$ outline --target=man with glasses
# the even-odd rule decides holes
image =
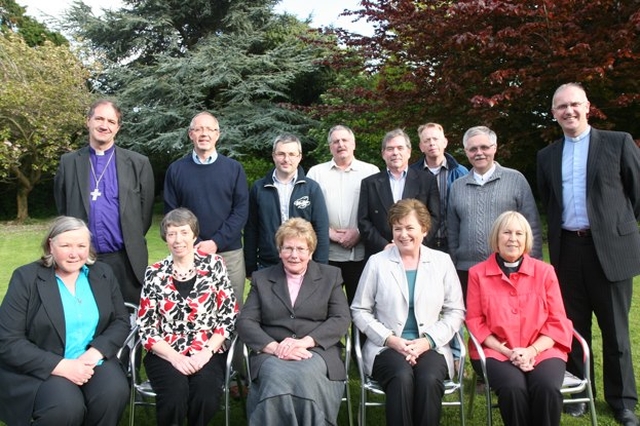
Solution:
[[[372,255],[394,245],[392,231],[388,221],[388,211],[393,204],[402,199],[414,198],[423,203],[427,208],[431,217],[431,228],[428,234],[423,238],[423,243],[432,248],[437,229],[440,221],[440,200],[436,178],[430,173],[424,173],[409,168],[409,161],[411,154],[411,144],[409,136],[401,129],[390,130],[382,139],[381,154],[386,164],[386,170],[370,176],[362,180],[358,210],[358,227],[365,246],[365,261]]]
[[[192,153],[172,163],[167,170],[164,183],[164,207],[165,213],[181,206],[192,211],[198,219],[200,227],[196,249],[207,254],[216,253],[224,258],[230,280],[240,308],[243,300],[245,280],[245,265],[242,247],[242,230],[247,220],[248,212],[248,186],[244,169],[239,162],[218,153],[216,147],[220,134],[220,127],[217,118],[208,112],[201,112],[193,117],[189,126],[188,135],[193,144]]]
[[[250,278],[252,273],[256,270],[277,264],[280,260],[275,240],[275,234],[281,224],[290,218],[302,217],[311,223],[317,236],[317,246],[312,259],[320,263],[328,263],[329,245],[329,221],[324,196],[318,183],[306,177],[303,168],[299,166],[302,156],[302,147],[299,139],[291,134],[283,134],[276,137],[273,144],[272,157],[275,166],[265,176],[254,183],[249,194],[249,217],[244,232],[244,251],[246,266],[246,277]]]
[[[594,312],[602,333],[602,353],[604,396],[618,422],[626,426],[637,426],[639,422],[634,410],[638,400],[629,335],[629,316],[632,300],[633,277],[640,274],[640,234],[637,227],[640,216],[640,151],[628,133],[595,129],[588,124],[590,105],[585,90],[577,82],[560,85],[554,94],[551,109],[553,116],[562,129],[564,136],[539,152],[537,160],[537,175],[540,197],[548,215],[548,232],[550,259],[556,269],[568,317],[573,321],[574,327],[591,345],[592,316]],[[585,374],[580,369],[582,352],[576,347],[570,354],[566,369],[581,377]],[[585,414],[586,407],[583,403],[566,405],[565,411],[576,417]],[[592,363],[592,385],[594,376]]]
[[[494,159],[497,149],[497,134],[486,126],[476,126],[467,130],[463,137],[463,145],[468,159],[472,167],[470,173],[451,184],[447,216],[449,253],[457,269],[465,298],[466,294],[469,268],[485,260],[492,254],[488,245],[489,236],[493,222],[504,211],[517,211],[525,216],[532,228],[534,240],[531,256],[542,259],[542,246],[541,227],[536,204],[530,187],[525,177],[518,171],[499,165]]]

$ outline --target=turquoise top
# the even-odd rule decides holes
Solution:
[[[407,320],[401,336],[402,338],[411,340],[419,338],[419,331],[417,321],[415,316],[414,303],[414,298],[417,270],[407,270],[406,274],[408,286],[408,292],[409,308]]]

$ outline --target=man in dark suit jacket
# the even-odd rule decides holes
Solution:
[[[114,139],[120,127],[121,111],[112,101],[100,100],[91,105],[88,115],[89,145],[78,150],[62,156],[54,181],[54,194],[58,213],[79,218],[87,222],[92,234],[92,243],[98,254],[98,259],[110,265],[118,279],[125,302],[138,304],[145,271],[149,259],[145,236],[151,225],[154,196],[154,177],[148,157],[116,146]]]
[[[437,182],[433,174],[420,172],[408,167],[411,154],[411,145],[409,137],[402,129],[395,129],[386,134],[382,142],[382,156],[386,163],[387,169],[362,180],[358,210],[358,227],[365,246],[365,260],[392,244],[392,233],[387,218],[389,208],[396,202],[402,199],[414,198],[425,204],[431,216],[431,225],[429,233],[424,239],[424,243],[433,248],[435,236],[439,227],[440,217],[440,202]]]
[[[538,152],[537,171],[540,196],[548,215],[549,248],[551,260],[557,271],[568,316],[573,321],[575,329],[591,343],[592,311],[596,315],[603,337],[603,373],[605,399],[613,410],[616,419],[623,425],[639,425],[638,419],[634,413],[637,397],[630,342],[628,314],[631,306],[633,276],[640,274],[640,234],[637,226],[640,215],[640,151],[628,133],[597,130],[588,125],[588,115],[590,104],[583,88],[577,82],[560,86],[555,92],[552,103],[552,114],[564,131],[564,138]],[[582,354],[574,346],[568,365],[570,371],[581,374],[578,367]],[[573,416],[584,414],[584,404],[573,404],[577,409],[569,410]]]

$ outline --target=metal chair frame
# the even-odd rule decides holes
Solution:
[[[573,332],[573,338],[579,342],[583,352],[583,368],[586,376],[582,379],[566,371],[560,392],[564,396],[586,392],[588,396],[579,398],[563,397],[563,404],[588,403],[592,426],[597,426],[597,419],[590,375],[590,354],[589,347],[585,339],[574,329]],[[483,378],[485,382],[484,390],[486,398],[487,420],[487,425],[492,426],[492,409],[498,407],[497,403],[492,402],[492,392],[488,378],[486,366],[486,358],[481,343],[469,331],[470,340],[479,353]],[[469,416],[471,415],[475,394],[475,386],[472,386],[469,405]],[[475,383],[477,378],[476,374],[474,369],[473,383]]]
[[[380,384],[365,373],[360,340],[360,332],[354,327],[354,335],[356,359],[361,382],[360,408],[358,416],[360,426],[366,425],[367,407],[386,406],[386,401],[370,401],[368,398],[369,394],[378,395],[386,395]],[[454,406],[459,407],[460,417],[460,425],[465,426],[464,393],[464,369],[466,357],[466,347],[460,334],[457,331],[454,337],[458,342],[461,350],[458,369],[455,373],[456,377],[452,379],[444,380],[445,389],[444,396],[448,395],[457,394],[457,399],[453,401],[443,400],[441,406]]]
[[[346,374],[345,385],[345,392],[341,402],[347,405],[348,422],[349,426],[353,426],[353,416],[351,398],[351,393],[349,383],[349,370],[351,358],[351,339],[350,334],[348,331],[345,335],[345,353],[344,351],[345,360],[344,358]],[[249,355],[250,349],[244,344],[242,344],[245,363],[245,367],[250,387],[251,379],[250,381],[251,375]]]
[[[129,361],[129,368],[131,372],[130,414],[129,421],[130,426],[135,426],[135,410],[137,406],[155,406],[155,401],[148,401],[151,399],[155,399],[156,395],[152,388],[149,380],[140,381],[139,373],[139,369],[136,365],[137,361],[137,354],[141,345],[141,341],[137,334],[137,328],[133,334],[135,340]],[[225,425],[230,426],[230,388],[231,382],[234,377],[242,395],[242,381],[239,375],[232,367],[232,363],[236,347],[239,341],[238,337],[236,334],[232,340],[226,358],[226,362],[224,386],[224,395]]]

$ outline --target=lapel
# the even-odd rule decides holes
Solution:
[[[406,179],[402,197],[404,199],[410,198],[414,198],[418,195],[419,187],[420,187],[419,182],[420,175],[414,170],[408,167],[407,172]]]
[[[116,164],[118,185],[118,195],[119,209],[121,218],[126,217],[125,214],[127,208],[126,203],[128,197],[122,196],[127,193],[127,189],[133,186],[136,181],[135,177],[133,173],[134,168],[130,158],[126,151],[115,145]]]
[[[89,184],[90,156],[89,146],[87,146],[77,151],[77,155],[75,158],[75,164],[76,178],[77,180],[82,203],[87,217],[89,217],[90,211],[89,193],[93,190],[93,185]]]
[[[105,313],[111,311],[111,302],[110,287],[104,269],[93,266],[89,266],[89,284],[94,296],[95,301],[99,312],[99,321],[96,330],[102,330],[104,325],[102,323],[107,317],[107,315],[101,315],[101,313]]]
[[[291,302],[290,296],[287,284],[286,277],[283,267],[280,262],[277,267],[272,269],[269,274],[269,281],[272,282],[272,291],[275,297],[280,300],[290,313],[293,314],[294,312]]]
[[[588,199],[596,177],[598,169],[597,166],[599,159],[602,158],[601,152],[602,150],[601,135],[597,130],[592,127],[591,129],[587,162],[587,172],[586,195]]]
[[[564,138],[552,145],[549,152],[548,161],[550,162],[551,184],[556,194],[561,206],[563,194],[562,191],[562,160],[564,143]]]
[[[310,260],[297,298],[294,306],[299,307],[306,301],[312,298],[321,285],[322,276],[318,264],[311,260]]]
[[[405,305],[408,306],[409,300],[408,288],[406,280],[406,274],[402,262],[398,249],[395,246],[389,249],[389,259],[392,265],[389,271],[390,274],[393,279],[394,285],[398,287],[398,289],[402,295]]]
[[[389,206],[393,205],[393,195],[391,191],[391,187],[389,181],[388,173],[386,169],[380,173],[379,178],[375,180],[375,189],[378,196],[381,201],[379,208],[385,212],[385,217]]]
[[[66,343],[66,332],[64,315],[62,303],[53,267],[47,268],[43,266],[38,269],[37,285],[37,289],[43,306],[48,316],[58,335],[59,339],[63,342],[63,347]]]

